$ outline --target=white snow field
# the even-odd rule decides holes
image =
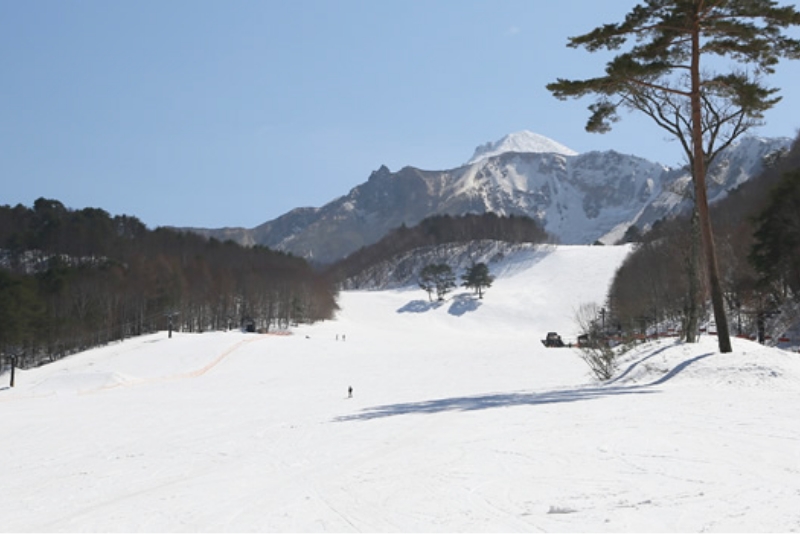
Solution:
[[[480,302],[461,289],[442,305],[432,306],[421,289],[342,293],[337,320],[296,328],[290,336],[225,333],[150,335],[79,354],[37,369],[17,372],[15,388],[8,388],[8,374],[0,378],[0,530],[29,532],[98,531],[153,532],[333,531],[410,532],[607,531],[611,532],[800,531],[800,355],[736,339],[733,354],[718,354],[714,337],[691,346],[664,339],[627,354],[615,379],[597,383],[574,349],[546,349],[539,341],[552,329],[571,339],[575,334],[574,313],[583,302],[602,303],[609,281],[628,248],[574,246],[522,251],[491,268],[499,278]]]

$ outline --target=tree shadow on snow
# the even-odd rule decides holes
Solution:
[[[462,412],[519,406],[531,406],[562,403],[592,400],[611,396],[649,394],[656,393],[637,386],[631,387],[598,387],[536,393],[530,392],[505,393],[449,398],[426,401],[377,406],[364,409],[361,413],[338,417],[333,420],[339,422],[354,421],[362,421],[401,415],[416,414],[431,414],[456,411]]]
[[[712,352],[700,355],[685,361],[681,363],[667,373],[659,379],[647,384],[649,386],[660,385],[666,382],[671,379],[690,365],[698,361],[714,355],[716,354]]]
[[[448,313],[455,316],[460,316],[478,309],[483,303],[469,294],[461,294],[453,297],[448,309]],[[424,313],[441,307],[445,305],[445,301],[427,301],[421,300],[412,300],[397,310],[397,313]]]
[[[666,373],[661,377],[649,383],[643,385],[643,387],[661,385],[673,378],[688,367],[694,363],[701,360],[716,354],[712,352],[693,357],[680,363]],[[647,361],[661,353],[675,346],[675,343],[661,348],[630,364],[625,371],[613,378],[607,381],[605,385],[610,385],[618,382],[622,380],[638,367]]]
[[[612,384],[621,381],[639,366],[648,360],[665,351],[674,346],[675,345],[669,345],[659,349],[644,357],[634,362],[628,366],[626,370],[613,378],[608,380],[605,384]]]
[[[469,312],[475,311],[481,306],[482,302],[468,294],[461,294],[454,297],[449,309],[448,313],[455,316],[461,316]]]
[[[433,309],[435,309],[443,305],[444,301],[433,301],[433,302],[421,300],[413,300],[403,306],[397,310],[397,313],[423,313]]]
[[[401,415],[416,414],[431,414],[458,411],[466,412],[471,411],[519,406],[532,406],[594,400],[621,395],[642,395],[658,393],[650,387],[664,384],[693,364],[716,353],[706,353],[683,361],[658,379],[644,385],[618,386],[611,385],[629,373],[637,366],[668,348],[664,347],[633,363],[619,376],[607,382],[603,386],[541,392],[526,392],[504,393],[449,398],[407,403],[400,403],[366,408],[360,413],[334,418],[335,422],[362,421]]]

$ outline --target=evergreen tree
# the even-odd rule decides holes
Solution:
[[[462,277],[464,287],[473,288],[480,298],[482,299],[484,289],[489,288],[494,281],[494,277],[490,274],[488,266],[482,262],[476,263],[478,264],[473,263]]]
[[[431,302],[432,302],[432,293],[436,290],[435,273],[435,265],[429,264],[422,269],[419,276],[419,284],[420,288],[426,291]]]
[[[430,300],[431,293],[435,290],[439,301],[444,300],[445,295],[456,287],[455,280],[455,275],[450,267],[446,264],[430,264],[423,268],[420,274],[420,287],[428,292]]]
[[[633,8],[620,24],[605,24],[588,33],[569,39],[569,47],[584,47],[591,52],[603,49],[615,51],[630,40],[634,43],[627,52],[621,53],[607,63],[605,76],[583,80],[559,79],[546,87],[559,99],[577,98],[593,94],[598,98],[590,107],[591,114],[586,126],[587,131],[606,133],[618,119],[617,110],[621,107],[643,112],[679,140],[687,156],[692,172],[696,208],[698,212],[707,272],[721,353],[732,351],[709,214],[705,181],[707,168],[716,154],[743,133],[760,122],[764,112],[778,103],[777,90],[761,84],[761,76],[772,73],[780,58],[800,59],[800,40],[787,37],[782,31],[787,27],[800,25],[800,14],[791,6],[781,7],[773,0],[647,0]],[[701,59],[715,56],[746,65],[745,69],[719,74],[701,67]]]

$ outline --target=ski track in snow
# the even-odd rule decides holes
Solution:
[[[736,339],[733,354],[717,355],[713,337],[691,346],[665,340],[626,353],[614,380],[596,383],[574,349],[545,349],[539,341],[551,329],[573,338],[575,311],[585,302],[602,303],[609,280],[629,249],[620,247],[545,247],[510,255],[493,268],[499,277],[480,302],[461,290],[442,306],[412,306],[426,297],[419,289],[343,292],[336,320],[298,327],[293,336],[265,336],[235,332],[144,336],[83,353],[37,369],[18,371],[17,388],[0,390],[0,437],[5,447],[0,459],[0,531],[207,531],[424,531],[428,532],[551,531],[800,531],[800,356]]]

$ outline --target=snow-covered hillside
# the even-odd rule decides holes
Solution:
[[[373,531],[479,532],[496,531],[792,531],[800,528],[798,480],[800,473],[800,356],[736,339],[733,354],[717,354],[713,337],[691,346],[667,340],[629,352],[613,380],[597,384],[574,349],[545,349],[539,341],[551,329],[573,339],[575,310],[584,302],[602,302],[609,280],[628,248],[575,246],[522,250],[493,265],[498,278],[481,301],[461,290],[443,304],[432,304],[418,288],[344,292],[337,320],[298,327],[289,335],[226,333],[151,335],[87,352],[36,369],[17,372],[15,389],[0,389],[0,482],[2,530],[35,532],[92,531]]]

